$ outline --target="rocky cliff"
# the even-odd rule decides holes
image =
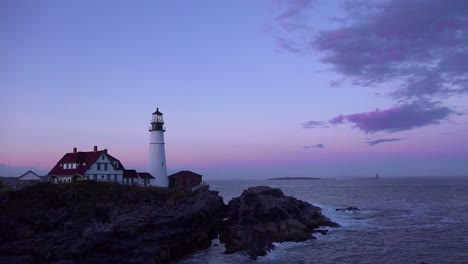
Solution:
[[[108,183],[86,181],[63,185],[41,184],[24,189],[0,194],[0,263],[160,263],[172,260],[209,246],[211,239],[217,236],[218,225],[225,216],[225,206],[221,197],[214,191],[202,190],[192,193],[176,190],[137,187]]]
[[[226,246],[226,254],[244,250],[253,258],[264,254],[273,248],[273,242],[292,241],[301,241],[312,238],[312,231],[321,226],[338,226],[322,215],[319,208],[283,194],[281,190],[267,187],[253,187],[244,191],[240,197],[232,199],[227,207],[217,192],[203,188],[193,193],[177,190],[135,187],[103,182],[86,181],[69,184],[57,185],[43,183],[20,190],[0,193],[0,263],[163,263],[174,260],[198,250],[209,247],[211,240],[219,235],[221,240]]]

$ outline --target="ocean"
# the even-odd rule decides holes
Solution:
[[[197,252],[183,259],[178,263],[353,263],[438,263],[468,263],[468,177],[417,177],[411,178],[351,179],[293,180],[272,181],[268,180],[218,180],[208,181],[211,190],[218,190],[226,205],[231,198],[238,196],[248,187],[262,185],[280,188],[286,194],[320,207],[325,216],[340,224],[341,228],[327,228],[330,232],[326,235],[316,235],[317,239],[298,243],[292,242],[276,243],[276,249],[252,262],[244,253],[223,254],[224,247],[216,238],[209,249]],[[334,210],[350,206],[358,207],[361,211],[353,212]]]

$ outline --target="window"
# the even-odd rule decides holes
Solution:
[[[164,166],[164,162],[162,162],[162,166]]]
[[[101,170],[101,164],[99,163],[97,163],[97,170]]]
[[[108,173],[107,178],[107,180],[110,181],[111,174],[110,176]]]
[[[102,160],[105,160],[105,155],[102,155]]]
[[[114,175],[114,182],[117,182],[117,175]]]
[[[93,176],[94,181],[95,180],[97,180],[97,175],[95,173]]]

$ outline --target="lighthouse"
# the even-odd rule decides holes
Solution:
[[[152,115],[151,125],[149,129],[150,134],[149,149],[148,171],[151,175],[155,177],[155,185],[162,187],[168,187],[167,169],[166,165],[165,150],[164,134],[165,130],[164,124],[163,115],[158,108]]]

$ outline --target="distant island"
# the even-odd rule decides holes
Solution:
[[[277,178],[271,178],[267,180],[320,180],[320,178],[308,177],[279,177]]]

